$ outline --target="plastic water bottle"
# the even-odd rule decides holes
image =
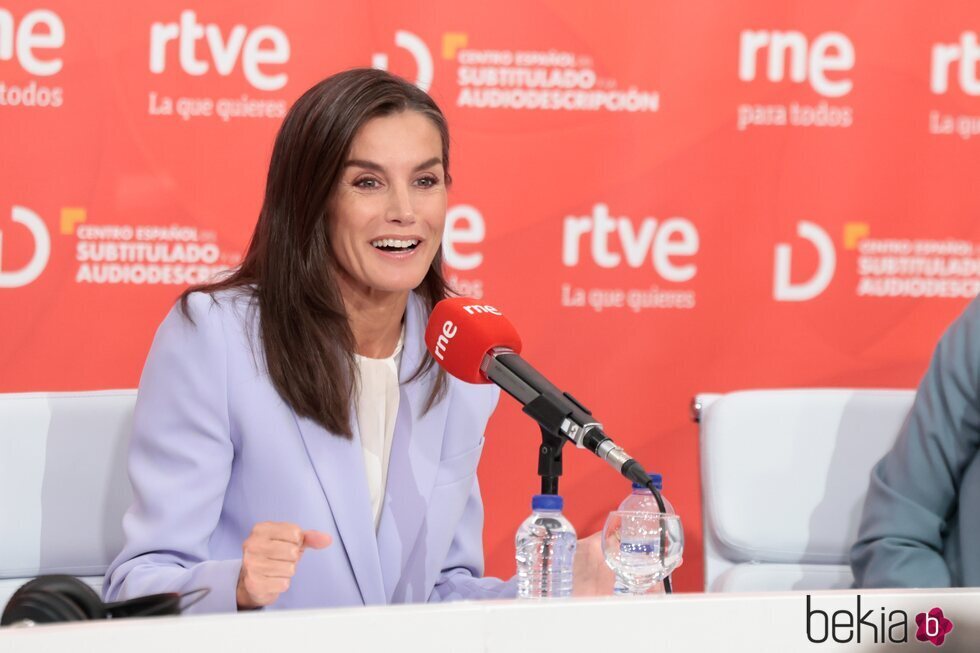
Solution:
[[[619,505],[618,510],[623,511],[654,512],[661,512],[652,493],[647,487],[634,483],[632,487],[632,492]],[[663,499],[667,513],[673,513],[675,512],[671,504],[663,494],[663,478],[661,474],[647,472],[657,490],[661,492],[661,498]]]
[[[516,557],[518,580],[518,598],[568,597],[572,595],[573,577],[573,562],[577,541],[575,529],[562,513],[563,501],[560,495],[535,495],[532,500],[532,513],[520,526],[515,537]]]
[[[652,493],[647,487],[634,483],[632,491],[619,505],[618,511],[652,512],[657,513],[661,511]],[[663,485],[663,479],[662,474],[647,472],[657,490],[661,492],[662,497],[667,514],[675,512],[670,502],[662,495]],[[628,588],[617,579],[614,586],[614,594],[629,594]],[[655,542],[634,543],[624,542],[624,546],[639,548],[660,544]],[[646,593],[662,593],[662,583],[658,583]]]

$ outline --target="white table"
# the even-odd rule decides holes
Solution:
[[[886,628],[900,617],[891,611],[902,610],[908,615],[908,644],[874,646],[872,629],[863,626],[862,643],[836,644],[830,636],[822,645],[809,642],[806,631],[807,593],[681,594],[669,597],[578,599],[543,601],[504,601],[215,615],[80,623],[0,630],[1,652],[97,651],[101,653],[212,651],[312,652],[343,651],[399,653],[418,651],[513,653],[521,651],[593,652],[747,651],[760,652],[843,650],[980,651],[980,590],[860,591],[862,612],[870,610],[873,623],[886,619]],[[915,640],[915,615],[938,606],[954,622],[954,629],[940,649]],[[851,591],[811,591],[810,607],[828,614],[842,610],[855,614],[857,592]],[[818,639],[826,634],[821,616],[815,612],[810,635]],[[838,635],[844,640],[847,629],[839,628]],[[842,613],[837,622],[847,622]]]

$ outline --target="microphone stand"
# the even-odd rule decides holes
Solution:
[[[542,426],[541,428],[542,443],[539,449],[538,468],[538,474],[541,478],[541,494],[557,495],[559,491],[559,478],[562,473],[562,449],[567,440],[565,437],[552,434]],[[666,514],[666,508],[660,493],[651,482],[648,487],[651,491],[661,512]],[[665,594],[672,594],[672,585],[670,575],[663,579]],[[666,548],[666,535],[661,532],[661,551]]]
[[[566,437],[554,435],[542,427],[541,432],[541,445],[539,449],[538,468],[538,474],[541,478],[541,494],[548,494],[555,495],[559,494],[559,478],[562,473],[562,449],[566,441]]]
[[[539,452],[538,474],[541,478],[542,494],[558,494],[558,479],[562,472],[562,448],[567,440],[560,430],[560,426],[567,414],[567,406],[559,399],[547,393],[542,393],[524,405],[523,412],[537,421],[541,428],[542,442]],[[667,512],[661,494],[650,481],[647,486],[651,491],[660,511]],[[672,584],[669,576],[663,580],[665,593],[672,594]],[[661,532],[661,547],[666,547],[665,534]],[[566,393],[565,397],[570,398]]]
[[[558,494],[558,480],[562,472],[562,449],[567,439],[560,431],[560,426],[567,413],[566,407],[557,399],[546,393],[542,393],[524,406],[523,411],[539,423],[542,440],[539,450],[538,473],[541,478],[541,494]]]

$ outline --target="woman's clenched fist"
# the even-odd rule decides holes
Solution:
[[[257,524],[243,544],[243,560],[236,591],[238,609],[251,609],[269,605],[288,589],[300,558],[306,548],[323,549],[333,541],[328,534],[313,530],[304,530],[295,524],[280,522],[262,522]]]

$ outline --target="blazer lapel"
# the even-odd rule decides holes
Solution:
[[[332,434],[310,419],[297,416],[297,422],[309,456],[334,518],[341,541],[333,546],[342,546],[355,576],[365,605],[386,603],[378,550],[367,485],[360,439],[356,419],[352,419],[353,439],[347,440]]]
[[[424,346],[423,333],[427,317],[420,299],[414,293],[410,296],[406,311],[405,337],[399,374],[400,398],[388,470],[385,494],[378,531],[378,543],[386,599],[390,601],[417,541],[439,466],[447,411],[447,401],[440,401],[427,414],[422,414],[435,370],[431,370],[420,378],[407,382],[427,354]]]

